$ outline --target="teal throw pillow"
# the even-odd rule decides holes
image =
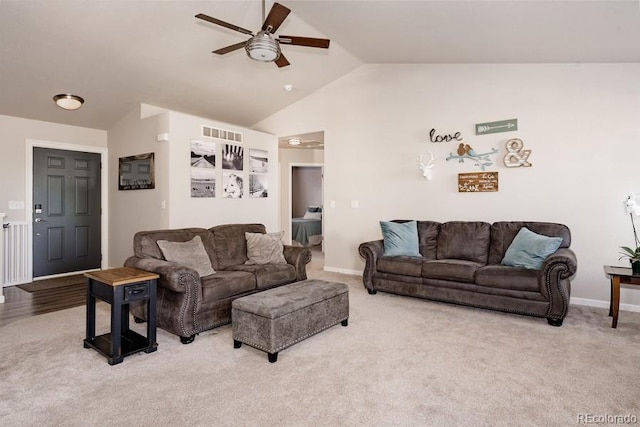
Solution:
[[[559,248],[563,240],[561,237],[551,237],[540,235],[531,231],[525,227],[522,227],[507,250],[501,264],[517,267],[523,267],[529,269],[540,269],[545,259]]]
[[[417,227],[417,222],[413,221],[402,223],[380,221],[381,230],[384,242],[384,256],[420,256],[419,247],[419,243]]]

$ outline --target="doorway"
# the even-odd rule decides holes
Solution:
[[[26,175],[27,187],[25,216],[31,224],[31,238],[28,256],[33,278],[39,279],[64,276],[102,268],[108,265],[107,252],[108,218],[106,182],[107,170],[107,148],[76,145],[43,141],[27,140],[27,171]]]
[[[33,147],[33,278],[100,268],[101,258],[101,197],[100,154],[45,148]]]
[[[310,268],[324,269],[324,229],[323,194],[323,164],[292,164],[290,172],[290,210],[291,238],[293,244],[310,247],[312,254],[312,264]]]

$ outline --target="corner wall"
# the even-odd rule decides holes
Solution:
[[[227,223],[263,223],[269,231],[278,231],[279,181],[277,163],[277,139],[272,135],[195,116],[143,105],[128,114],[109,130],[110,165],[113,184],[110,194],[111,220],[110,231],[110,265],[122,266],[127,257],[133,255],[133,236],[137,231],[160,229],[198,227],[206,228]],[[245,178],[244,196],[239,199],[222,199],[222,177],[221,158],[223,145],[228,142],[217,138],[202,138],[201,130],[202,125],[243,133],[244,141],[241,145],[244,150],[244,170],[237,172]],[[191,198],[191,140],[205,140],[216,143],[216,198]],[[117,185],[118,163],[119,157],[155,152],[155,189],[119,191]],[[267,198],[250,198],[248,191],[250,149],[266,150],[269,155],[268,178],[269,192]],[[168,134],[168,141],[157,142],[158,134]]]
[[[166,143],[157,142],[157,134],[168,132],[168,111],[144,118],[140,115],[142,106],[138,106],[121,119],[108,131],[109,139],[110,219],[109,235],[110,249],[109,264],[113,267],[121,267],[126,259],[133,254],[133,235],[138,231],[168,228],[169,221],[166,209],[162,209],[162,200],[168,200],[169,162],[169,150]],[[119,158],[136,155],[154,152],[155,182],[155,189],[129,190],[118,190]]]

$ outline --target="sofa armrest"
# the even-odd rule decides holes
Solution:
[[[365,265],[363,273],[363,283],[366,289],[370,291],[375,291],[372,281],[375,272],[377,268],[377,262],[378,258],[382,257],[384,253],[384,246],[383,241],[381,238],[380,240],[365,242],[359,245],[358,251],[360,255],[365,261]]]
[[[542,266],[540,276],[540,290],[543,295],[548,298],[550,302],[548,315],[546,316],[550,319],[562,320],[565,316],[568,309],[570,294],[570,279],[576,274],[577,268],[577,259],[575,254],[570,248],[561,248],[546,259]]]
[[[312,257],[310,249],[306,247],[301,247],[288,245],[284,245],[283,253],[287,263],[294,266],[296,270],[296,281],[301,281],[307,279],[306,269],[306,265],[310,262]]]
[[[162,328],[181,337],[191,337],[200,331],[198,318],[199,307],[203,297],[200,277],[195,270],[178,264],[153,258],[146,258],[130,257],[125,262],[125,266],[137,268],[159,274],[157,298],[157,326]],[[131,314],[146,320],[146,302],[139,304],[131,304]]]
[[[186,293],[190,292],[194,295],[201,296],[201,284],[199,274],[193,269],[168,261],[151,258],[140,258],[132,256],[126,260],[124,265],[159,274],[158,286],[180,293]]]

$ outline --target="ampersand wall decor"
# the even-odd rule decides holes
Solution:
[[[527,161],[527,160],[532,151],[528,149],[526,150],[523,149],[524,145],[523,140],[516,138],[507,141],[506,145],[507,153],[504,158],[504,163],[506,167],[529,167],[533,165]]]

